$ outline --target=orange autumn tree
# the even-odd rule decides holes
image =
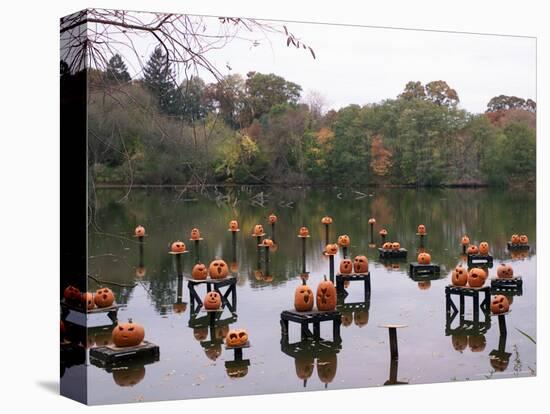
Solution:
[[[389,149],[384,146],[382,136],[380,135],[376,135],[372,137],[371,150],[371,161],[370,166],[375,176],[384,177],[389,175],[391,170],[392,164],[392,158],[393,154]]]

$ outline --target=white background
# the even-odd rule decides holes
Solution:
[[[548,229],[548,221],[545,217],[548,200],[543,190],[543,175],[549,168],[544,156],[549,144],[543,144],[549,117],[547,104],[550,67],[550,32],[545,1],[427,1],[411,0],[374,2],[342,0],[328,2],[287,0],[255,1],[188,0],[78,1],[34,2],[21,0],[4,2],[1,9],[0,90],[0,276],[2,280],[0,287],[0,403],[4,412],[20,411],[40,412],[51,411],[76,413],[85,408],[79,404],[58,396],[56,387],[59,371],[58,348],[59,195],[58,18],[85,7],[101,7],[326,22],[538,36],[538,164],[539,170],[537,206],[538,296],[538,374],[536,378],[498,380],[399,387],[386,387],[357,390],[282,394],[268,396],[137,404],[127,407],[137,414],[154,410],[166,413],[187,411],[262,412],[296,411],[321,413],[345,410],[436,413],[473,412],[542,412],[550,387],[548,336],[548,276],[547,239],[543,236]],[[92,412],[121,410],[120,406],[88,408]]]

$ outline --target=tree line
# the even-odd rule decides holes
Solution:
[[[441,79],[426,84],[411,80],[397,97],[364,105],[349,105],[338,110],[327,110],[319,93],[304,97],[301,86],[277,75],[254,72],[228,75],[219,81],[207,84],[199,76],[190,76],[179,83],[161,48],[157,48],[150,56],[139,79],[132,80],[123,59],[118,55],[112,57],[104,71],[89,70],[89,160],[93,178],[97,184],[203,184],[207,183],[373,185],[437,186],[442,185],[523,185],[534,182],[536,173],[535,154],[536,102],[502,94],[489,100],[486,113],[474,114],[459,108],[459,93]]]

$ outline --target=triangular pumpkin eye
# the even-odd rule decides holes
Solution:
[[[236,339],[238,338],[236,334],[235,333],[231,333],[230,335],[230,339]]]
[[[244,337],[246,334],[243,332],[241,332],[237,335],[241,338]]]

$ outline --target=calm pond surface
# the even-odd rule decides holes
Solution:
[[[396,380],[413,384],[536,375],[536,346],[522,331],[536,340],[536,269],[535,194],[530,192],[450,189],[423,190],[395,189],[366,189],[366,197],[349,189],[218,187],[199,192],[159,189],[133,189],[122,202],[126,190],[98,189],[89,234],[89,273],[100,279],[136,286],[132,288],[111,286],[123,308],[117,316],[122,321],[132,318],[145,326],[146,339],[160,346],[160,361],[113,373],[90,364],[88,374],[89,402],[93,404],[348,388],[384,385],[390,378],[390,355],[388,331],[379,327],[385,323],[408,325],[398,331],[399,361]],[[366,254],[369,260],[371,275],[370,303],[364,301],[362,283],[351,283],[345,303],[360,302],[357,309],[342,308],[341,349],[327,348],[319,355],[306,353],[295,359],[281,350],[280,311],[293,308],[294,289],[301,283],[301,243],[297,235],[300,226],[309,226],[311,238],[307,240],[307,270],[310,274],[308,284],[314,288],[328,271],[328,260],[320,254],[324,244],[324,229],[319,220],[325,215],[332,216],[331,239],[342,233],[351,237],[350,255]],[[485,333],[473,332],[469,335],[452,335],[446,328],[445,288],[450,282],[451,269],[463,261],[458,240],[467,233],[473,242],[489,241],[495,261],[489,277],[495,277],[498,262],[511,262],[516,275],[523,276],[523,294],[514,296],[511,311],[506,317],[507,333],[503,344],[497,317],[489,317],[490,325]],[[247,328],[252,346],[244,351],[243,358],[250,360],[250,366],[237,368],[242,376],[231,378],[225,363],[234,359],[233,352],[207,337],[209,329],[195,325],[190,310],[187,282],[195,258],[189,238],[191,228],[199,227],[203,238],[200,253],[203,263],[218,257],[232,263],[232,244],[227,222],[237,218],[242,229],[237,238],[237,264],[230,265],[237,280],[237,315],[232,318],[227,308],[221,318],[230,321],[230,328]],[[416,228],[421,222],[428,227],[426,247],[434,262],[441,265],[440,279],[416,282],[408,275],[408,262],[415,261],[418,248]],[[254,224],[261,223],[269,233],[267,217],[272,211],[278,215],[275,237],[278,249],[270,254],[270,275],[258,271],[256,240],[250,236]],[[370,242],[368,218],[376,217],[375,242],[379,244],[378,229],[387,227],[390,241],[396,240],[409,251],[408,260],[391,264],[382,263]],[[191,250],[184,259],[184,278],[180,286],[183,298],[178,301],[178,280],[173,257],[168,254],[170,241],[183,239]],[[529,234],[531,248],[528,253],[512,254],[505,247],[511,233]],[[147,231],[140,267],[139,247],[132,230],[141,223]],[[89,333],[88,347],[105,344],[111,332]],[[499,350],[499,338],[502,352],[508,352],[508,360],[492,360],[490,354]],[[290,323],[290,342],[300,341],[298,325]],[[70,379],[83,365],[69,367],[63,375]],[[471,301],[466,300],[466,319],[473,317]],[[331,339],[331,329],[322,324],[321,335]],[[228,329],[219,323],[213,333],[220,336]],[[98,287],[93,281],[88,288],[93,291]],[[458,327],[458,316],[449,329]]]

